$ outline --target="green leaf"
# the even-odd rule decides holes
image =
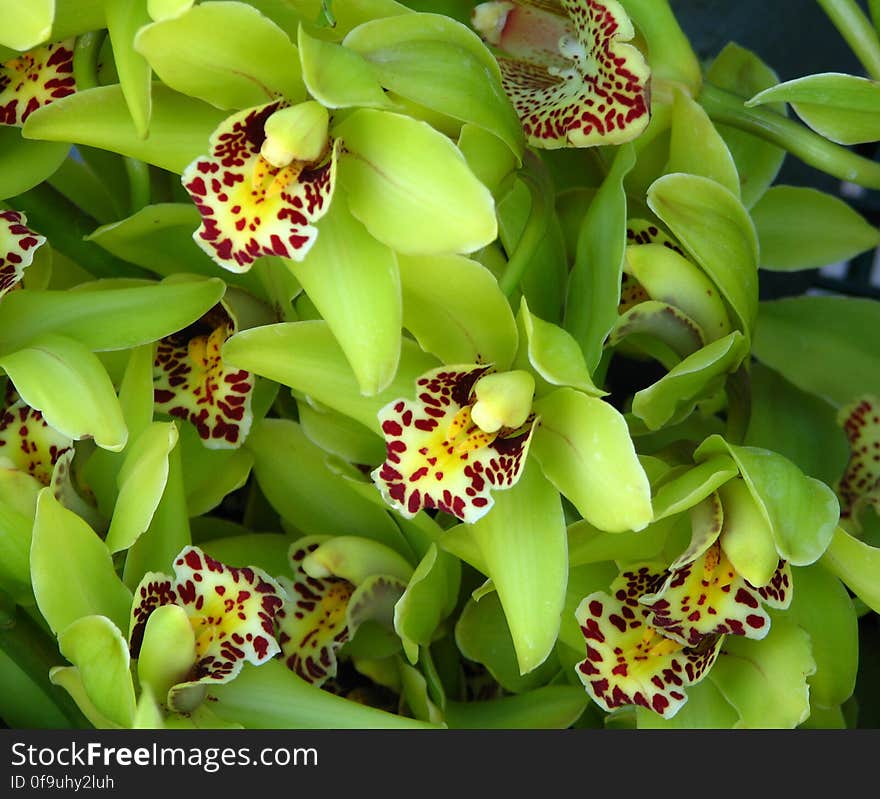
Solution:
[[[753,223],[745,208],[735,195],[713,180],[695,175],[673,174],[658,179],[648,190],[648,205],[713,281],[734,312],[738,327],[749,337],[754,327],[758,308],[758,242]]]
[[[148,528],[164,491],[168,476],[168,457],[178,440],[177,426],[172,422],[153,422],[131,443],[117,477],[119,491],[106,539],[107,546],[113,553],[129,548]]]
[[[809,713],[809,689],[807,678],[816,672],[816,664],[810,650],[810,640],[808,634],[794,623],[780,616],[775,616],[767,636],[760,641],[727,635],[722,652],[709,674],[709,679],[741,716],[735,727],[749,729],[792,729],[805,720]]]
[[[813,394],[802,391],[776,372],[759,363],[753,363],[750,373],[751,397],[751,410],[745,444],[775,451],[792,461],[805,473],[831,485],[844,473],[850,454],[847,439],[837,421],[837,411],[831,404]]]
[[[650,430],[658,430],[673,420],[680,421],[692,412],[698,401],[712,396],[722,388],[727,376],[736,371],[748,353],[748,341],[739,331],[734,331],[723,338],[711,343],[684,359],[659,380],[647,388],[639,391],[633,397],[632,412],[645,423]]]
[[[311,37],[301,26],[298,33],[298,44],[304,82],[310,95],[327,108],[363,107],[386,108],[393,104],[387,97],[377,77],[375,67],[355,52],[338,44]]]
[[[510,490],[497,493],[492,511],[470,527],[498,593],[510,631],[520,674],[525,674],[535,669],[547,660],[555,643],[564,599],[568,567],[565,523],[559,494],[534,461],[529,461],[517,485]]]
[[[812,567],[792,570],[794,587],[792,603],[786,612],[786,617],[794,621],[809,634],[813,656],[816,662],[816,672],[809,679],[812,702],[823,707],[832,707],[846,701],[855,690],[859,661],[858,622],[852,600],[844,585],[818,563]]]
[[[3,27],[0,33],[0,45],[15,50],[26,51],[46,41],[50,36],[55,14],[55,0],[29,0],[25,4],[19,0],[0,0],[0,16],[4,21]]]
[[[31,548],[30,561],[34,591],[40,611],[53,631],[59,633],[81,617],[95,615],[107,616],[119,629],[127,629],[132,596],[115,572],[109,550],[97,535],[81,518],[58,503],[49,488],[44,488],[39,494]]]
[[[253,454],[255,476],[265,496],[281,516],[303,533],[311,535],[349,535],[356,530],[358,535],[384,544],[402,554],[406,553],[399,531],[387,513],[380,507],[363,498],[326,466],[325,453],[309,441],[296,422],[279,419],[266,419],[254,425],[245,445]]]
[[[469,253],[491,243],[498,233],[493,200],[487,188],[476,179],[457,147],[448,139],[427,124],[402,115],[371,109],[359,109],[337,125],[332,133],[344,140],[345,152],[339,162],[339,183],[347,194],[352,212],[378,240],[405,254]]]
[[[351,215],[346,203],[339,198],[318,225],[319,236],[303,262],[287,261],[289,267],[330,328],[347,358],[356,377],[361,395],[373,396],[386,389],[396,374],[400,355],[402,314],[401,301],[401,282],[395,253],[370,235],[361,223]]]
[[[477,262],[457,255],[435,256],[399,256],[399,263],[403,297],[404,325],[414,336],[423,349],[436,355],[445,363],[492,363],[500,372],[508,369],[513,359],[517,344],[516,324],[508,302],[490,271]]]
[[[378,79],[385,88],[411,101],[463,122],[477,125],[505,142],[517,159],[521,159],[524,145],[521,124],[501,85],[500,73],[478,36],[457,21],[438,15],[416,14],[401,19],[388,18],[363,24],[347,35],[342,43],[374,65]]]
[[[876,248],[880,242],[880,232],[843,200],[815,189],[790,186],[775,186],[768,191],[751,211],[759,238],[762,268],[781,271],[817,268],[840,261],[848,261],[860,253]]]
[[[535,432],[531,448],[547,477],[575,506],[584,518],[599,529],[614,532],[643,529],[652,519],[650,488],[647,477],[638,459],[624,417],[607,402],[568,388],[562,388],[535,403],[535,411],[541,416],[541,423]]]
[[[572,335],[559,326],[543,320],[530,312],[526,298],[522,297],[517,321],[520,341],[520,352],[517,358],[517,366],[534,371],[545,385],[538,384],[536,391],[539,396],[558,386],[572,388],[592,396],[601,396],[606,394],[594,385],[584,359],[583,353]]]
[[[114,63],[124,97],[139,137],[145,139],[149,132],[151,109],[151,82],[152,72],[149,64],[134,48],[134,40],[139,29],[151,22],[146,0],[105,0],[106,23],[112,46]]]
[[[305,99],[305,88],[301,80],[298,51],[286,34],[273,22],[245,3],[235,2],[212,2],[193,7],[180,16],[142,27],[135,39],[135,48],[145,57],[162,81],[170,88],[223,109],[241,109],[269,102],[279,95],[294,103]]]
[[[117,626],[109,618],[99,615],[92,615],[77,619],[59,634],[59,650],[78,670],[84,690],[98,712],[114,723],[124,728],[130,727],[134,718],[136,700],[133,682],[129,667],[129,657],[128,644]]]
[[[730,445],[718,435],[708,438],[695,452],[694,457],[698,462],[719,454],[729,454],[736,461],[741,474],[770,527],[780,557],[791,562],[795,566],[809,565],[822,556],[830,542],[839,518],[839,505],[834,492],[824,483],[804,475],[795,465],[779,454],[764,449]]]
[[[224,117],[224,113],[194,98],[178,93],[159,83],[152,85],[152,112],[149,137],[144,139],[139,136],[131,119],[121,88],[118,84],[98,87],[77,92],[41,108],[29,116],[22,130],[26,138],[88,145],[135,158],[178,174],[182,173],[188,164],[206,151],[210,135]]]
[[[688,95],[676,90],[671,123],[671,136],[669,160],[666,169],[667,173],[687,173],[712,179],[738,197],[740,193],[740,182],[735,163],[725,142],[702,107]]]
[[[11,126],[0,126],[0,201],[25,192],[52,176],[65,160],[70,149],[69,144],[62,142],[31,141],[23,138],[19,128]]]
[[[800,118],[811,128],[829,140],[846,145],[874,142],[880,139],[880,84],[873,80],[848,74],[830,72],[810,75],[776,85],[761,91],[745,103],[750,107],[767,103],[784,102],[790,103]]]
[[[617,319],[626,243],[627,199],[623,186],[623,180],[637,162],[632,145],[623,145],[618,150],[607,177],[593,200],[580,228],[575,261],[570,275],[564,321],[564,326],[579,343],[584,354],[588,371],[592,373],[596,369],[602,354],[604,341]]]
[[[880,356],[874,343],[875,332],[880,326],[880,304],[873,300],[827,296],[807,296],[761,303],[759,324],[752,353],[767,366],[777,371],[797,387],[842,406],[864,393],[880,394]]]
[[[222,685],[210,686],[211,710],[222,719],[238,722],[249,728],[271,729],[429,729],[436,725],[396,715],[345,699],[305,682],[292,673],[281,660],[271,660],[257,667],[247,663],[236,679]]]
[[[533,690],[547,683],[560,666],[551,656],[529,673],[521,672],[509,626],[498,593],[490,592],[477,601],[469,599],[459,615],[455,628],[455,641],[460,652],[467,659],[484,665],[505,690],[515,694]]]
[[[877,575],[880,571],[880,549],[871,546],[855,538],[841,528],[837,528],[830,544],[820,563],[834,574],[867,605],[876,612],[880,614],[880,583],[877,579]]]
[[[370,398],[360,394],[353,371],[326,323],[321,320],[267,325],[238,333],[229,339],[223,349],[224,361],[280,383],[312,397],[321,403],[361,423],[381,435],[377,412],[392,399],[414,395],[416,378],[436,366],[437,361],[410,342],[404,341],[397,375],[386,390]]]
[[[589,702],[588,697],[580,686],[566,685],[548,685],[514,696],[507,696],[499,699],[475,702],[447,702],[445,710],[446,721],[450,729],[522,729],[526,730],[545,729],[568,729],[582,714]]]
[[[77,440],[88,437],[94,439],[98,446],[116,452],[121,451],[127,442],[128,433],[114,388],[103,366],[97,357],[82,344],[71,338],[50,334],[36,339],[28,346],[0,358],[0,365],[6,372],[24,401],[33,408],[41,411],[48,424],[63,434]]]
[[[759,137],[722,124],[716,124],[717,131],[722,135],[735,162],[741,186],[742,203],[750,209],[763,195],[775,179],[785,158],[785,150],[770,143]],[[707,70],[706,79],[717,87],[736,94],[745,99],[762,90],[778,83],[778,75],[752,52],[731,42],[720,53]],[[785,104],[773,104],[772,109],[785,116],[786,110]]]
[[[184,328],[197,320],[219,301],[226,289],[222,280],[210,279],[120,288],[103,288],[101,283],[89,284],[75,291],[16,291],[3,298],[3,312],[0,316],[0,353],[6,354],[20,350],[37,336],[52,333],[69,337],[96,351],[125,349],[150,343]]]

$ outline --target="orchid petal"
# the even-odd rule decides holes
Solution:
[[[684,687],[700,682],[715,662],[724,637],[706,638],[698,647],[688,648],[659,634],[650,624],[650,610],[639,605],[639,597],[656,587],[663,578],[663,571],[649,564],[639,564],[622,573],[610,587],[610,593],[596,592],[584,598],[577,610],[576,617],[586,640],[587,658],[578,664],[577,672],[587,691],[602,708],[608,711],[627,705],[638,705],[652,710],[665,718],[671,718],[687,701]]]
[[[25,214],[11,210],[0,210],[0,298],[20,284],[25,270],[33,262],[35,250],[46,242],[45,237],[34,232],[27,227]]]
[[[462,520],[471,523],[486,515],[494,501],[489,491],[509,488],[517,482],[522,472],[536,420],[532,415],[516,430],[502,429],[498,435],[484,432],[471,419],[472,392],[477,381],[491,371],[490,367],[477,365],[439,367],[423,375],[417,382],[418,397],[414,400],[401,399],[392,401],[378,413],[386,439],[387,455],[385,463],[372,473],[373,479],[388,504],[407,518],[412,518],[423,508],[439,508]]]
[[[253,417],[251,405],[255,379],[251,373],[226,366],[221,353],[223,344],[236,331],[237,323],[225,303],[220,302],[190,327],[159,340],[154,367],[154,401],[157,409],[193,424],[206,447],[213,449],[239,447],[249,433]]]
[[[648,82],[649,70],[642,53],[628,43],[634,36],[634,27],[617,0],[581,3],[576,0],[562,0],[559,4],[528,5],[489,3],[483,5],[507,8],[498,32],[483,35],[512,57],[499,58],[503,86],[520,118],[529,144],[550,149],[568,146],[583,147],[604,144],[619,144],[635,138],[647,125],[649,118]]]
[[[221,266],[234,272],[247,272],[256,258],[265,255],[274,255],[303,260],[318,233],[312,224],[326,212],[335,187],[335,176],[338,145],[333,147],[328,157],[317,163],[301,165],[301,172],[293,164],[278,169],[265,161],[259,153],[267,135],[263,127],[270,116],[286,105],[282,100],[234,113],[221,123],[209,139],[210,155],[196,158],[184,171],[181,178],[184,186],[193,198],[202,217],[202,224],[194,235],[195,242]]]
[[[22,54],[0,66],[0,125],[22,126],[30,114],[36,110],[56,100],[74,93],[76,89],[73,74],[73,39],[61,42],[51,43]]]

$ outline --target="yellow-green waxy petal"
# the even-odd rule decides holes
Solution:
[[[722,549],[736,571],[753,585],[758,586],[767,585],[776,570],[779,558],[769,524],[742,479],[733,479],[720,487],[719,493],[724,509],[724,522],[721,541]]]
[[[331,576],[341,578],[358,586],[371,576],[379,574],[393,577],[406,583],[413,576],[413,567],[396,551],[378,542],[356,536],[333,536],[305,556],[301,562],[301,567],[305,575],[319,579]]]
[[[147,8],[150,18],[155,21],[160,21],[179,16],[191,8],[195,0],[147,0]]]
[[[26,348],[5,356],[0,361],[24,401],[32,407],[42,412],[48,423],[58,431],[75,439],[92,437],[100,447],[117,452],[125,446],[128,434],[115,391],[108,375],[98,358],[83,345],[72,339],[55,335],[47,335],[38,339]]]
[[[425,123],[398,114],[361,108],[336,126],[333,133],[343,139],[346,151],[339,164],[339,182],[348,195],[352,212],[376,238],[404,254],[470,253],[492,242],[498,233],[492,194],[472,173],[460,152],[453,143]]]
[[[399,261],[403,298],[404,325],[416,338],[425,350],[435,354],[445,363],[481,362],[494,364],[499,370],[507,369],[513,359],[517,342],[516,328],[510,306],[491,272],[478,262],[456,255],[400,256]]]
[[[223,112],[199,100],[174,91],[163,84],[155,83],[152,88],[152,111],[149,137],[143,140],[133,127],[121,87],[117,84],[84,90],[56,101],[29,116],[22,131],[25,137],[93,146],[139,159],[179,174],[203,150],[210,133],[225,116]]]
[[[655,520],[682,512],[696,505],[738,473],[737,464],[729,457],[719,456],[710,459],[689,469],[683,474],[664,482],[658,487],[653,500]]]
[[[680,309],[697,323],[710,342],[729,334],[731,329],[729,317],[717,289],[701,270],[671,247],[661,243],[648,243],[627,246],[624,268],[625,273],[634,277],[652,299],[664,302]]]
[[[578,687],[565,685],[547,685],[522,694],[475,702],[448,701],[445,710],[446,722],[450,729],[569,729],[582,714],[588,700]]]
[[[748,488],[770,527],[778,555],[795,566],[810,565],[824,553],[830,542],[839,519],[839,504],[832,490],[822,482],[806,476],[792,463],[782,456],[765,449],[730,445],[717,435],[706,440],[694,454],[697,461],[719,454],[730,454],[736,462]]]
[[[48,488],[42,490],[38,499],[31,549],[30,562],[34,591],[40,611],[56,634],[83,616],[98,615],[106,616],[121,629],[126,628],[131,594],[116,574],[109,551],[103,542],[81,518],[61,505]]]
[[[512,491],[499,492],[492,511],[472,526],[472,531],[482,553],[501,602],[510,630],[521,675],[530,672],[546,660],[556,640],[560,615],[564,602],[567,570],[567,543],[564,518],[559,494],[534,461],[526,466],[519,484]]]
[[[517,157],[501,139],[476,124],[466,123],[462,127],[458,142],[458,146],[474,174],[496,196],[505,180],[517,166]]]
[[[700,175],[712,179],[732,192],[737,197],[740,193],[740,182],[734,161],[723,139],[706,113],[699,104],[684,92],[676,91],[671,126],[670,156],[666,171]]]
[[[534,453],[544,471],[562,493],[572,501],[585,519],[600,529],[612,532],[643,529],[652,519],[650,488],[647,477],[638,459],[624,419],[609,403],[567,388],[563,388],[537,402],[535,408],[543,420],[535,434]]]
[[[155,422],[145,429],[129,447],[117,478],[119,491],[106,541],[111,553],[129,548],[149,526],[164,491],[168,475],[168,456],[178,439],[177,427],[172,423]]]
[[[826,138],[841,144],[850,145],[880,140],[880,85],[874,80],[854,75],[828,72],[810,75],[782,83],[763,90],[747,101],[746,106],[762,105],[766,103],[789,102],[800,118],[810,127]]]
[[[6,464],[0,468],[0,588],[22,603],[32,600],[29,558],[37,496],[42,486],[35,478]]]
[[[699,325],[685,313],[667,303],[650,300],[645,300],[623,312],[609,334],[607,341],[607,347],[616,347],[623,345],[624,351],[630,346],[647,349],[657,344],[663,345],[679,358],[683,358],[696,352],[706,343],[705,335]],[[651,343],[646,347],[645,338]]]
[[[775,186],[768,190],[751,211],[760,243],[760,264],[761,268],[783,271],[817,268],[840,261],[848,261],[864,251],[875,248],[880,242],[880,231],[840,198],[811,188],[791,186]]]
[[[873,547],[854,537],[841,528],[836,528],[831,543],[820,562],[834,574],[863,601],[876,612],[880,613],[880,585],[876,578],[880,564],[880,549]]]
[[[304,82],[310,94],[327,108],[366,107],[382,108],[391,106],[391,101],[386,96],[376,74],[375,67],[355,52],[338,44],[310,36],[301,26],[298,33],[298,44]]]
[[[47,142],[24,139],[20,128],[9,126],[0,126],[0,198],[6,199],[25,192],[53,176],[65,161],[70,150],[69,145],[63,142]]]
[[[99,615],[81,617],[59,633],[59,651],[78,669],[84,690],[98,712],[119,726],[126,728],[132,726],[135,710],[135,693],[129,666],[128,646],[118,627],[107,617]]]
[[[735,314],[737,327],[749,337],[754,328],[758,304],[758,241],[753,222],[740,200],[727,189],[709,178],[678,173],[659,178],[648,190],[648,204],[715,284]]]
[[[739,720],[739,714],[709,679],[696,684],[688,689],[688,701],[680,711],[671,719],[666,719],[644,708],[636,708],[637,729],[672,730],[679,729],[683,730],[732,729]]]
[[[517,319],[518,327],[520,331],[520,351],[526,356],[528,364],[550,387],[557,386],[570,387],[592,396],[601,396],[605,393],[596,387],[587,368],[583,353],[572,335],[561,327],[541,319],[530,311],[525,297],[523,297]],[[523,362],[522,357],[518,355],[517,362]],[[539,384],[539,392],[544,394]]]
[[[186,679],[197,660],[195,632],[185,610],[178,605],[170,604],[158,607],[151,613],[147,621],[137,663],[138,680],[141,686],[148,686],[159,701],[164,704],[170,688]]]
[[[72,666],[63,667],[57,666],[49,670],[49,679],[51,683],[64,689],[74,701],[79,709],[91,725],[96,729],[121,729],[118,725],[99,712],[87,694],[83,681],[78,669]]]
[[[144,57],[134,49],[134,40],[139,29],[151,22],[146,0],[105,0],[104,6],[107,26],[113,51],[114,62],[122,91],[137,133],[142,139],[148,137],[151,112],[151,83],[152,73],[150,65]]]
[[[362,394],[372,396],[384,390],[396,375],[400,355],[402,314],[401,301],[401,282],[395,253],[370,235],[361,223],[352,216],[346,203],[339,198],[318,226],[318,236],[305,261],[288,262],[295,276],[330,327],[352,367]]]
[[[24,4],[18,0],[1,0],[0,5],[0,16],[4,21],[3,31],[0,35],[0,45],[15,50],[27,50],[45,41],[51,32],[55,14],[55,0],[33,0]]]
[[[841,501],[841,518],[857,529],[861,524],[859,516],[865,505],[872,505],[876,508],[880,502],[880,467],[874,457],[880,440],[880,424],[877,411],[878,399],[872,395],[864,395],[839,409],[837,419],[845,434],[849,445],[850,457],[845,469],[834,486]]]
[[[647,388],[637,392],[633,399],[632,409],[634,414],[645,422],[650,429],[657,430],[674,419],[679,421],[689,415],[699,401],[713,395],[722,388],[728,375],[736,371],[748,353],[747,339],[736,330],[690,355],[674,367],[662,378]]]
[[[75,339],[93,351],[118,350],[149,343],[186,327],[198,319],[219,301],[225,290],[225,284],[217,279],[209,279],[119,288],[104,288],[100,284],[84,285],[76,291],[15,291],[3,300],[3,313],[0,317],[0,353],[6,354],[20,350],[32,340],[44,334],[52,333]]]
[[[804,721],[809,713],[809,688],[807,680],[816,670],[816,664],[811,652],[809,636],[803,629],[782,616],[776,616],[768,636],[759,642],[736,636],[727,636],[724,645],[725,656],[719,658],[708,677],[741,715],[736,727],[748,729],[775,728],[791,729]]]
[[[261,326],[236,334],[224,345],[224,359],[232,364],[295,389],[379,432],[381,427],[376,415],[381,407],[394,398],[411,393],[413,384],[422,373],[436,365],[436,360],[411,342],[403,341],[398,372],[391,384],[381,393],[371,397],[361,395],[353,370],[326,322],[321,320]]]
[[[248,5],[236,2],[213,2],[193,7],[182,15],[142,27],[135,40],[136,49],[145,57],[162,81],[171,88],[225,109],[245,108],[267,102],[279,95],[292,102],[303,100],[305,93],[300,74],[298,51],[284,32],[270,20]]]

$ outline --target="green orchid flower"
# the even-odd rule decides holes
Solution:
[[[583,147],[605,144],[620,144],[636,138],[648,124],[650,114],[649,87],[650,70],[642,53],[629,43],[635,33],[632,23],[620,3],[615,0],[588,3],[575,0],[545,3],[518,3],[505,0],[493,0],[476,6],[470,22],[487,42],[498,48],[504,88],[520,118],[528,143],[538,148]]]
[[[839,408],[837,419],[847,437],[850,449],[850,457],[843,474],[837,482],[836,491],[841,501],[840,516],[842,525],[858,530],[861,526],[859,516],[866,506],[880,507],[880,468],[877,456],[880,452],[880,420],[878,416],[878,399],[872,395],[865,395]]]

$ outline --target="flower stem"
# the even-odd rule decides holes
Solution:
[[[546,231],[548,213],[547,202],[542,188],[534,178],[526,173],[521,173],[519,177],[528,186],[531,197],[531,209],[524,229],[517,244],[499,281],[499,286],[506,297],[511,297],[519,285]]]
[[[797,122],[766,108],[747,108],[742,98],[709,84],[705,84],[697,100],[714,121],[727,124],[757,136],[785,149],[809,165],[840,179],[852,182],[870,189],[880,189],[880,164],[857,155],[843,146],[833,143]]]
[[[876,80],[880,80],[880,40],[876,31],[871,22],[854,0],[816,0],[826,13],[871,77]],[[871,11],[877,12],[876,6],[880,4],[874,3]]]
[[[124,164],[129,183],[129,193],[130,213],[133,214],[150,204],[151,200],[151,186],[149,165],[142,161],[131,157],[124,157]]]

